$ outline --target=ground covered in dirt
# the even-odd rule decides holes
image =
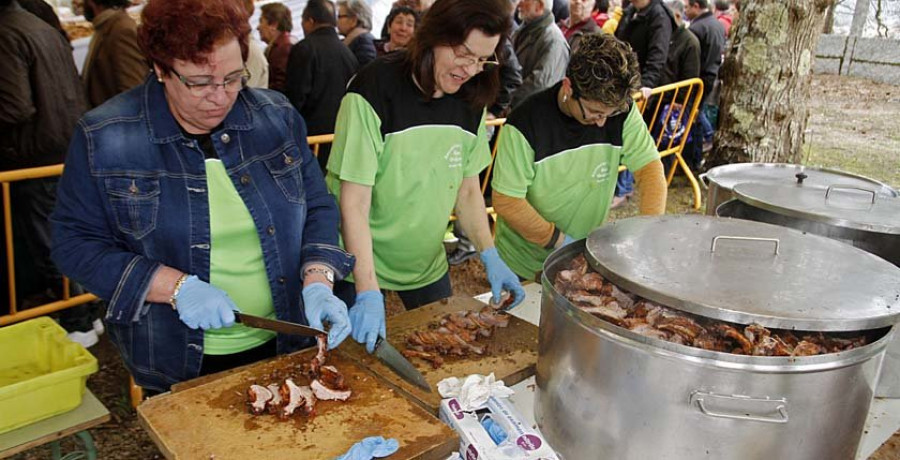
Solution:
[[[897,128],[900,117],[900,87],[858,79],[833,76],[817,76],[813,79],[810,123],[804,155],[806,164],[836,168],[878,179],[900,188],[900,132]],[[105,335],[101,343],[91,349],[100,362],[100,371],[89,378],[88,387],[112,413],[112,421],[91,430],[101,459],[151,459],[162,457],[148,435],[140,426],[128,396],[128,373]],[[476,295],[490,290],[481,263],[475,258],[450,269],[455,295]],[[678,176],[669,191],[668,213],[702,212],[692,209],[692,192],[685,179]],[[894,435],[872,459],[883,460],[900,458],[900,436]],[[13,457],[17,459],[50,459],[50,450],[44,446]],[[631,203],[613,212],[612,219],[618,219],[637,214],[637,202]],[[403,309],[395,295],[388,295],[388,314],[395,314]],[[71,437],[63,442],[63,452],[76,449],[74,442]]]

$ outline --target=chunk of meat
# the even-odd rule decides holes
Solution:
[[[790,356],[812,356],[817,355],[823,353],[823,349],[820,345],[810,342],[805,341],[801,341],[794,348]]]
[[[680,335],[685,339],[687,343],[691,343],[698,336],[707,331],[695,321],[685,316],[673,314],[665,316],[656,322],[655,327],[658,329],[671,332]]]
[[[268,402],[267,406],[269,413],[276,414],[282,409],[283,404],[283,400],[280,393],[279,389],[279,385],[275,384],[271,384],[266,386],[266,387],[273,395],[272,399]]]
[[[407,358],[417,358],[425,360],[431,364],[432,368],[436,369],[440,367],[443,363],[443,359],[437,354],[432,353],[428,353],[423,351],[411,349],[407,349],[400,352]]]
[[[653,327],[646,323],[640,323],[629,329],[630,330],[641,335],[648,337],[662,340],[669,341],[670,334],[664,331],[659,330]]]
[[[273,395],[271,391],[265,387],[254,384],[248,389],[248,402],[252,413],[257,415],[263,413],[266,409],[268,403],[273,399]]]
[[[628,312],[622,308],[614,301],[613,301],[604,305],[594,306],[583,306],[579,305],[580,310],[613,322],[617,324],[627,316]]]
[[[334,366],[326,365],[328,366],[321,366],[319,380],[330,388],[338,390],[347,390],[348,388],[345,382],[344,376]]]
[[[311,390],[317,399],[322,400],[339,400],[343,401],[348,399],[351,395],[351,390],[338,390],[330,388],[319,380],[313,380],[310,385]]]
[[[280,414],[282,418],[286,418],[292,415],[299,408],[304,406],[305,400],[300,387],[294,383],[292,379],[286,379],[284,384],[280,388],[281,396],[285,403]]]
[[[724,338],[733,340],[739,348],[744,352],[742,353],[748,355],[753,354],[753,343],[748,340],[745,336],[732,326],[723,323],[719,323],[714,326],[713,330]]]

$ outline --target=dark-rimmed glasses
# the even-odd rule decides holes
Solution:
[[[199,97],[205,96],[213,93],[218,87],[222,87],[226,93],[237,93],[245,87],[250,77],[250,73],[248,69],[244,68],[228,75],[224,78],[222,83],[215,83],[213,76],[206,75],[185,77],[172,68],[172,73],[182,82],[192,95]]]
[[[460,46],[450,47],[454,55],[454,63],[459,66],[467,67],[475,65],[478,72],[489,71],[500,64],[496,52],[489,58],[479,58],[464,42]]]
[[[630,110],[630,106],[625,108],[621,108],[612,111],[607,114],[588,112],[582,102],[580,97],[578,98],[573,97],[577,103],[581,111],[583,119],[586,121],[594,121],[602,119],[607,119],[626,113]]]

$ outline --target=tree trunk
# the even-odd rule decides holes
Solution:
[[[716,148],[706,163],[710,166],[739,162],[781,162],[798,163],[808,118],[808,103],[811,74],[817,44],[824,22],[824,14],[832,0],[743,0],[741,4],[741,15],[732,34],[733,40],[720,74],[723,88],[720,103],[719,126],[715,139]]]
[[[833,32],[834,23],[835,15],[834,17],[835,10],[840,0],[833,0],[830,4],[827,10],[824,22],[824,25],[822,30],[824,34],[832,34]]]

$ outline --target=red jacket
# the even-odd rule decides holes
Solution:
[[[727,39],[730,32],[730,29],[733,22],[733,17],[730,13],[724,12],[716,12],[716,18],[723,26],[725,30],[725,35]]]
[[[284,93],[288,61],[292,45],[289,32],[284,32],[266,48],[265,54],[269,64],[269,80],[268,85],[269,89],[273,89]]]

